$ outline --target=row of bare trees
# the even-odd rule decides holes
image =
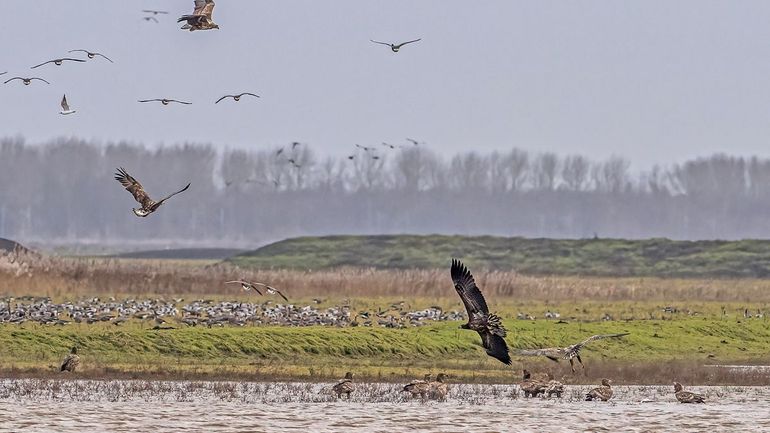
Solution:
[[[341,157],[321,156],[305,143],[264,150],[220,149],[211,145],[189,144],[155,148],[129,143],[98,144],[76,139],[61,139],[43,144],[29,144],[18,138],[0,139],[0,236],[41,243],[118,243],[142,245],[233,245],[248,246],[292,236],[349,233],[442,233],[569,237],[667,237],[685,239],[763,237],[770,235],[765,218],[770,200],[770,160],[716,155],[635,173],[626,159],[617,157],[596,161],[581,155],[560,156],[553,153],[535,153],[517,149],[490,153],[468,152],[448,157],[423,146],[361,150]],[[192,181],[192,188],[147,219],[136,219],[129,209],[134,206],[131,196],[112,179],[115,168],[121,165],[141,181],[151,195],[160,196]]]

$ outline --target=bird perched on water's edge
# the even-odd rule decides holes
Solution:
[[[191,184],[190,182],[182,189],[167,196],[157,202],[151,199],[142,186],[137,180],[127,173],[121,166],[115,174],[115,179],[121,183],[134,197],[137,202],[141,204],[141,208],[138,209],[134,208],[132,210],[137,217],[145,217],[154,212],[167,200],[176,195],[187,190]]]
[[[244,280],[234,280],[225,282],[225,284],[241,284],[242,288],[247,291],[252,290],[256,291],[258,294],[262,295],[262,292],[255,286],[260,286],[265,288],[268,294],[277,294],[283,298],[288,303],[288,298],[280,291],[274,287],[270,285],[264,283],[256,282],[252,282]]]
[[[522,356],[544,356],[553,361],[558,362],[561,358],[569,360],[573,374],[575,372],[574,363],[575,358],[584,369],[584,366],[580,354],[581,349],[588,343],[597,340],[609,338],[619,338],[630,334],[628,333],[618,333],[616,334],[608,334],[594,335],[581,342],[565,347],[558,347],[538,349],[522,349],[517,351],[516,354]]]
[[[424,379],[420,380],[414,380],[409,383],[403,387],[402,392],[406,392],[410,393],[412,398],[419,396],[424,400],[427,398],[429,393],[431,389],[431,381],[432,377],[431,374],[425,374]]]
[[[355,385],[352,380],[353,380],[353,375],[351,372],[347,372],[344,378],[332,387],[332,389],[336,395],[337,398],[341,398],[342,394],[346,394],[349,401],[351,393],[355,391]]]
[[[445,400],[448,394],[448,385],[443,380],[448,376],[443,373],[439,373],[435,381],[430,382],[431,388],[430,398],[438,400],[443,401]]]
[[[587,401],[599,400],[604,401],[608,401],[613,395],[613,391],[611,387],[611,380],[604,378],[606,379],[602,379],[602,386],[597,388],[593,389],[586,394],[585,399]]]
[[[180,100],[162,98],[160,99],[157,98],[155,99],[139,100],[138,102],[142,103],[153,102],[161,102],[162,105],[169,105],[169,103],[173,102],[181,104],[189,105],[193,104],[189,102],[179,101]]]
[[[486,302],[480,290],[476,285],[473,276],[469,271],[459,260],[453,259],[451,267],[451,276],[454,286],[468,313],[468,323],[461,325],[461,329],[470,329],[476,331],[480,336],[487,354],[508,365],[512,363],[505,340],[506,332],[501,320],[497,315],[489,313]]]
[[[32,77],[28,78],[20,77],[17,76],[5,81],[4,84],[6,84],[12,81],[17,80],[21,80],[24,85],[30,85],[33,80],[37,80],[45,82],[46,84],[50,84],[50,82],[49,82],[44,79],[37,77]]]
[[[61,64],[65,61],[80,62],[85,62],[85,60],[72,58],[60,58],[56,59],[53,59],[31,67],[31,69],[34,69],[47,64],[52,63],[53,63],[58,66],[63,65]]]
[[[675,394],[677,400],[682,403],[705,403],[705,397],[704,395],[691,392],[687,391],[684,391],[682,386],[679,382],[674,382],[674,386]]]
[[[223,99],[230,98],[237,102],[245,95],[254,96],[252,97],[260,98],[260,96],[252,93],[246,92],[244,92],[239,94],[233,95],[225,95],[219,98],[215,103],[216,104],[223,100]]]
[[[62,363],[60,368],[60,372],[68,371],[69,372],[74,372],[76,368],[80,363],[80,359],[77,353],[77,347],[72,347],[70,352],[65,358]]]
[[[397,44],[390,43],[377,41],[373,40],[370,39],[371,42],[378,44],[389,46],[394,53],[398,52],[401,48],[402,47],[408,44],[409,44],[420,41],[422,39],[420,38],[417,39],[408,41]]]
[[[522,377],[523,380],[519,383],[519,387],[524,393],[524,397],[535,397],[545,392],[546,385],[540,380],[534,379],[531,374],[528,370],[524,369]]]
[[[81,49],[77,49],[68,51],[70,53],[77,52],[81,52],[86,53],[86,54],[89,59],[93,59],[94,57],[98,56],[102,57],[112,63],[114,63],[111,59],[104,55],[100,53],[96,52],[91,52],[87,50]]]
[[[182,29],[189,29],[189,31],[215,29],[219,29],[219,26],[213,22],[212,17],[213,11],[215,4],[213,0],[194,0],[194,10],[192,15],[184,15],[177,20],[177,22],[185,22],[187,23],[180,28]]]
[[[66,94],[64,94],[60,104],[62,108],[62,112],[61,110],[59,114],[66,115],[72,114],[76,112],[75,110],[71,110],[69,106],[66,98]]]

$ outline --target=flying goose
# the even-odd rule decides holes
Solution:
[[[46,84],[50,84],[51,83],[46,80],[38,77],[25,78],[21,77],[14,77],[10,79],[5,81],[4,84],[6,84],[12,81],[17,79],[22,81],[24,85],[30,85],[33,80],[39,80],[45,82]]]
[[[585,401],[590,401],[597,400],[606,401],[610,400],[613,395],[613,391],[611,387],[611,380],[607,379],[602,379],[602,387],[595,388],[588,392],[585,397]]]
[[[354,375],[350,372],[347,372],[344,378],[337,383],[332,388],[338,399],[341,398],[341,394],[346,394],[349,401],[351,393],[355,391],[355,385],[352,380]]]
[[[394,53],[398,52],[402,46],[403,47],[405,45],[420,41],[422,39],[421,38],[409,41],[400,43],[401,44],[396,44],[371,40],[370,41],[374,43],[389,46]]]
[[[52,63],[58,66],[63,65],[61,64],[65,61],[81,62],[85,62],[85,60],[72,58],[58,58],[56,59],[50,60],[34,66],[30,69],[34,69],[47,64]]]
[[[177,20],[177,22],[181,22],[185,21],[187,23],[180,29],[189,29],[189,31],[215,29],[219,29],[219,26],[212,21],[212,13],[216,3],[212,0],[194,0],[194,10],[192,15],[184,15]]]
[[[420,380],[414,380],[409,383],[403,387],[402,392],[406,392],[410,393],[412,398],[420,396],[422,400],[425,400],[428,396],[431,389],[431,382],[432,378],[431,374],[425,374],[424,379]]]
[[[162,14],[168,14],[168,12],[167,11],[153,10],[142,10],[143,13],[147,13],[155,15]]]
[[[176,195],[187,190],[191,184],[189,183],[182,189],[167,196],[157,202],[151,199],[142,186],[137,180],[127,173],[121,166],[115,174],[115,179],[121,183],[133,196],[137,202],[141,204],[141,208],[138,209],[134,208],[132,210],[137,217],[145,217],[154,212],[167,200]]]
[[[59,114],[64,115],[74,114],[76,112],[75,110],[71,110],[67,102],[66,95],[65,93],[61,101],[62,112],[61,110]]]
[[[72,347],[70,352],[64,359],[60,367],[60,372],[68,371],[69,372],[74,372],[76,368],[80,364],[80,359],[77,353],[77,347]]]
[[[691,392],[687,391],[684,391],[682,386],[679,382],[674,382],[674,386],[675,394],[677,400],[682,403],[705,403],[705,397],[704,395]]]
[[[505,340],[506,332],[501,320],[497,315],[489,313],[488,307],[480,289],[476,286],[473,276],[469,271],[459,260],[453,259],[451,267],[451,276],[454,286],[468,313],[468,323],[461,325],[461,329],[468,329],[476,331],[480,336],[487,354],[508,365],[512,363]]]
[[[216,101],[215,104],[217,104],[218,103],[224,99],[229,98],[233,98],[233,100],[237,102],[240,101],[241,97],[245,95],[254,96],[252,97],[260,98],[260,96],[252,93],[246,92],[245,92],[235,95],[227,95],[223,96]]]
[[[86,54],[89,59],[93,59],[96,55],[102,57],[112,63],[114,63],[111,59],[104,55],[100,53],[96,52],[91,52],[87,50],[81,49],[77,49],[68,51],[69,53],[76,52],[81,52],[86,53]]]
[[[561,358],[569,360],[573,374],[575,372],[574,363],[574,359],[577,359],[583,369],[584,367],[580,354],[581,349],[588,343],[597,340],[608,338],[615,338],[629,335],[629,333],[619,333],[617,334],[612,334],[594,335],[579,343],[565,347],[560,347],[537,349],[526,349],[518,350],[515,354],[522,356],[544,356],[553,361],[558,362]]]
[[[165,98],[159,99],[155,99],[141,100],[137,101],[141,103],[154,102],[160,102],[164,105],[168,105],[172,102],[178,103],[180,104],[191,105],[192,103],[177,100],[173,99],[167,99]]]
[[[225,284],[241,284],[242,288],[247,291],[249,290],[253,290],[262,295],[261,291],[257,289],[256,285],[257,286],[264,287],[268,294],[277,294],[283,298],[287,303],[288,301],[287,297],[284,294],[274,287],[264,283],[256,282],[252,282],[244,280],[225,281]]]

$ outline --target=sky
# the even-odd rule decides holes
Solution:
[[[561,2],[554,1],[364,0],[284,0],[278,1],[218,0],[213,17],[221,29],[191,33],[179,29],[176,18],[193,10],[192,0],[120,1],[62,0],[3,0],[6,17],[0,31],[0,78],[36,75],[51,81],[24,86],[17,81],[0,86],[0,136],[24,136],[31,142],[71,136],[102,141],[127,140],[151,145],[196,142],[231,148],[267,149],[293,141],[308,142],[318,153],[340,155],[352,151],[354,144],[405,143],[406,136],[426,141],[433,150],[447,155],[470,150],[484,152],[517,148],[603,158],[619,154],[640,168],[718,153],[770,156],[770,11],[770,1],[615,1]],[[113,59],[45,66],[31,71],[28,67],[81,48],[101,52]],[[243,91],[258,93],[261,98],[213,104],[221,95]],[[136,100],[167,97],[193,102],[193,106],[141,104]],[[395,53],[368,40],[401,41],[423,38]],[[158,24],[142,21],[144,8],[168,10]],[[65,92],[76,115],[60,116],[59,100]]]

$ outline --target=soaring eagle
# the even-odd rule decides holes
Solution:
[[[194,0],[194,10],[192,15],[184,15],[177,20],[177,22],[181,22],[185,21],[187,23],[180,29],[188,29],[191,31],[200,30],[219,29],[219,26],[212,21],[212,13],[216,3],[212,0]]]
[[[608,338],[615,338],[629,335],[629,333],[619,333],[617,334],[612,334],[594,335],[581,342],[565,347],[561,347],[537,349],[528,349],[518,350],[515,354],[523,356],[544,356],[553,361],[558,362],[561,358],[569,360],[573,374],[575,372],[574,363],[575,358],[584,369],[580,354],[581,349],[588,343],[597,340]]]
[[[121,183],[134,197],[137,202],[141,204],[141,209],[132,208],[135,215],[139,217],[145,217],[157,210],[165,201],[178,194],[185,191],[190,187],[190,183],[180,190],[171,194],[156,202],[152,200],[138,181],[126,172],[121,166],[115,174],[115,179]]]
[[[77,347],[72,347],[70,354],[67,355],[63,361],[60,368],[60,372],[68,371],[69,372],[73,372],[80,363],[80,359],[77,353]]]
[[[402,46],[403,47],[405,45],[420,41],[421,39],[422,38],[418,39],[408,41],[397,44],[396,44],[371,40],[370,41],[374,43],[389,46],[394,53],[398,52]]]
[[[512,363],[505,340],[506,333],[501,320],[496,314],[490,314],[485,300],[480,290],[476,285],[473,276],[469,271],[460,261],[452,259],[451,276],[456,290],[466,308],[468,315],[468,324],[461,325],[461,329],[470,329],[479,333],[487,354],[508,365]]]

